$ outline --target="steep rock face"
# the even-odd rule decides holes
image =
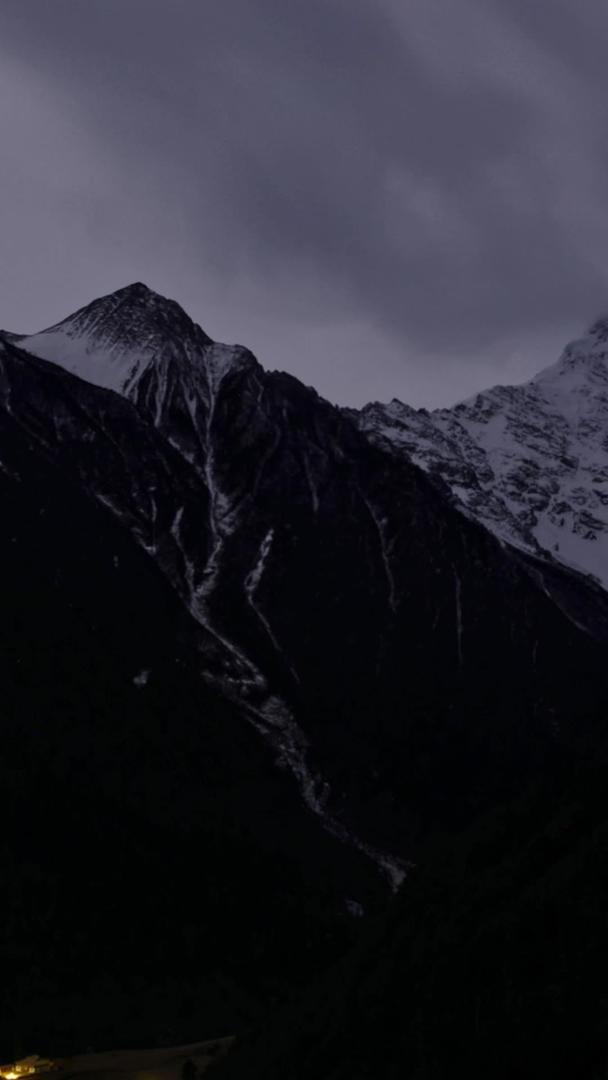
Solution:
[[[362,429],[375,443],[392,448],[449,485],[458,506],[508,542],[535,554],[547,554],[569,566],[596,577],[604,587],[608,586],[608,444],[605,437],[608,420],[608,322],[599,319],[585,337],[568,345],[559,361],[524,386],[495,387],[453,407],[430,412],[413,409],[394,399],[389,405],[371,404],[354,416]]]

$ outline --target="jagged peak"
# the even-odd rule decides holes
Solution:
[[[608,380],[608,317],[603,317],[594,322],[585,335],[568,343],[557,361],[540,371],[531,381],[531,386],[546,388],[552,385],[556,388],[567,383],[569,389],[584,388],[590,384],[606,384]]]
[[[160,296],[155,291],[150,289],[146,284],[140,281],[136,281],[115,291],[118,294],[128,294],[136,296]]]
[[[212,340],[193,321],[183,308],[175,301],[157,293],[141,282],[135,282],[94,300],[59,322],[41,332],[49,335],[62,327],[71,337],[76,332],[91,330],[102,335],[111,327],[122,332],[122,336],[132,337],[130,319],[137,319],[137,330],[152,330],[177,331],[181,333],[197,331],[208,343]]]
[[[608,342],[608,313],[604,313],[593,321],[587,332],[587,337],[593,337],[602,342]]]
[[[155,292],[142,282],[137,281],[96,299],[59,322],[38,333],[17,338],[20,347],[44,359],[54,362],[93,384],[126,393],[140,375],[150,364],[175,358],[185,362],[215,349],[213,341],[190,317],[178,303]]]

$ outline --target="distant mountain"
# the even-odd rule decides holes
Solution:
[[[568,566],[594,576],[604,587],[608,586],[608,320],[598,320],[584,337],[568,345],[560,359],[525,385],[497,386],[449,409],[416,410],[394,399],[389,405],[370,404],[353,417],[376,444],[391,448],[450,486],[456,505],[508,543],[536,554],[547,553]]]
[[[597,584],[532,543],[500,541],[460,506],[442,479],[429,475],[364,418],[335,408],[289,375],[265,371],[246,348],[216,344],[174,303],[137,284],[98,300],[49,330],[32,336],[4,335],[0,348],[0,478],[6,489],[2,533],[13,614],[5,622],[7,681],[11,688],[11,836],[7,842],[20,905],[25,894],[24,821],[50,758],[69,806],[81,804],[81,774],[89,794],[81,830],[92,829],[97,807],[105,827],[93,881],[117,883],[117,835],[124,823],[126,863],[143,869],[149,901],[144,933],[155,940],[153,969],[143,981],[162,997],[182,978],[186,953],[191,993],[208,1002],[224,971],[231,973],[224,1002],[194,1037],[217,1034],[211,1018],[235,1029],[253,1009],[252,1000],[268,1001],[338,954],[355,934],[359,916],[397,888],[435,830],[457,831],[566,759],[586,758],[603,738],[608,690],[608,596]],[[91,943],[100,935],[116,1001],[128,1000],[145,951],[126,954],[120,930],[133,921],[134,877],[103,933],[90,922],[95,901],[73,908],[69,868],[75,841],[65,806],[48,787],[31,834],[49,855],[41,890],[53,889],[55,913],[69,911],[75,935],[60,978],[56,951],[21,999],[55,1000],[65,1013],[66,986],[91,967]],[[37,672],[53,627],[61,646],[33,706],[20,671]],[[190,898],[169,942],[164,934],[177,880]],[[29,929],[14,938],[27,966],[38,932]],[[77,731],[64,721],[65,686],[76,694]],[[85,1033],[99,1011],[93,996],[79,1023]],[[12,645],[18,611],[28,612],[17,653]],[[238,971],[248,988],[247,1004],[237,1005]],[[41,757],[29,753],[41,727]],[[281,928],[274,941],[265,930],[275,919]]]

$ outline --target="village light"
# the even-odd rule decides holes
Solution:
[[[32,1055],[10,1065],[0,1066],[0,1080],[22,1080],[26,1077],[34,1075],[39,1072],[46,1072],[57,1068],[56,1064],[52,1060],[42,1058],[38,1055]]]

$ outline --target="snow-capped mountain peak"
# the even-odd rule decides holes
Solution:
[[[608,318],[603,318],[594,323],[586,335],[568,344],[557,362],[540,372],[532,381],[547,396],[564,399],[567,394],[573,392],[585,399],[593,399],[605,392],[608,388]],[[562,400],[563,407],[567,407],[567,402]]]
[[[234,363],[241,363],[244,350],[237,347],[217,345],[186,313],[176,302],[159,295],[142,283],[137,282],[92,302],[60,322],[36,334],[19,336],[11,335],[11,339],[23,349],[41,358],[58,364],[88,382],[127,395],[131,393],[145,371],[152,367],[175,361],[183,368],[198,367],[226,370]]]
[[[403,455],[448,484],[460,509],[477,519],[503,540],[537,554],[544,554],[591,575],[608,587],[608,318],[601,318],[594,323],[585,336],[570,343],[557,361],[524,385],[494,387],[448,409],[416,410],[395,400],[388,405],[372,404],[358,413],[358,423],[372,440]]]

